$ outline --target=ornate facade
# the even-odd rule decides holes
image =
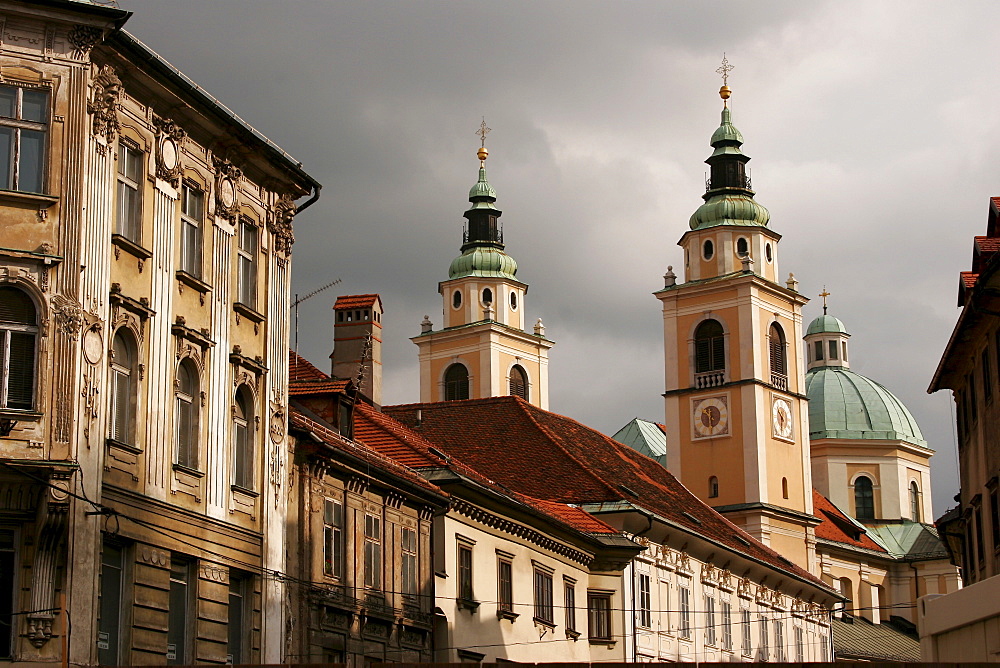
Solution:
[[[0,578],[0,659],[92,665],[279,661],[284,620],[283,585],[261,575],[284,569],[285,430],[291,223],[301,197],[318,196],[319,186],[287,155],[120,27],[130,13],[97,3],[3,3],[0,102],[0,132],[12,148],[0,170],[0,216],[4,248],[0,249],[0,329],[4,353],[0,415]]]

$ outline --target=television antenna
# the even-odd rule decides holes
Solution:
[[[304,302],[322,292],[342,282],[343,281],[339,278],[321,287],[316,289],[300,298],[298,294],[295,295],[295,300],[291,303],[294,310],[294,345],[293,349],[297,357],[298,350],[299,312],[299,305]]]

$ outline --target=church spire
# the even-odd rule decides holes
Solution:
[[[491,247],[503,250],[502,229],[497,221],[503,213],[495,206],[496,192],[488,182],[485,166],[485,162],[489,154],[485,146],[485,136],[491,131],[484,119],[477,133],[481,139],[481,146],[477,153],[480,163],[478,182],[470,189],[469,198],[472,207],[464,213],[467,223],[462,252],[475,247]]]
[[[743,136],[732,123],[731,112],[727,102],[732,93],[728,85],[728,74],[733,68],[724,57],[722,66],[716,71],[723,75],[723,84],[719,92],[724,104],[721,114],[721,123],[710,140],[714,151],[706,161],[711,170],[703,198],[705,202],[691,217],[689,222],[692,231],[720,225],[746,225],[766,226],[769,221],[769,213],[766,208],[755,201],[746,165],[750,158],[742,152]]]

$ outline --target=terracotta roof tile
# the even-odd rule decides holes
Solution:
[[[514,397],[495,398],[385,407],[386,412],[417,431],[449,454],[458,457],[484,475],[523,494],[564,504],[577,504],[625,500],[740,553],[811,582],[822,584],[806,571],[756,540],[698,499],[657,462],[572,419],[542,410]],[[416,410],[421,410],[421,425],[416,426]],[[621,485],[636,493],[636,497],[623,492]]]
[[[976,247],[980,252],[990,253],[997,252],[1000,248],[1000,238],[984,236],[976,236],[974,239]]]
[[[538,499],[507,489],[450,455],[446,460],[430,449],[439,450],[437,445],[398,421],[366,404],[357,404],[354,413],[354,438],[399,463],[416,469],[429,468],[448,468],[490,488],[500,494],[532,508],[549,519],[586,534],[619,534],[614,528],[583,510],[566,504]]]
[[[336,301],[334,307],[335,310],[347,309],[370,308],[378,301],[381,305],[380,296],[377,294],[363,294],[361,295],[351,295],[339,296]]]
[[[311,432],[327,445],[337,450],[361,459],[375,468],[403,479],[415,486],[441,495],[447,496],[440,488],[429,482],[417,472],[370,447],[363,443],[353,442],[344,438],[328,427],[308,417],[293,407],[290,416],[291,424],[305,431]]]
[[[974,287],[976,282],[978,278],[978,273],[964,271],[960,273],[962,285],[965,288],[970,288]]]
[[[817,538],[823,539],[887,554],[885,550],[865,533],[864,529],[860,527],[830,501],[814,489],[814,514],[823,521],[815,529]]]
[[[334,379],[329,375],[321,371],[309,362],[295,353],[290,351],[289,356],[289,396],[298,396],[328,392],[346,392],[351,384],[349,380]]]

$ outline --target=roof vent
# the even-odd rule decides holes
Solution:
[[[695,523],[699,525],[703,524],[702,523],[698,518],[685,511],[682,511],[682,515],[683,515],[690,520]]]
[[[434,447],[428,447],[428,451],[433,455],[443,460],[448,463],[450,463],[451,457],[445,453]]]
[[[640,495],[635,491],[623,484],[619,484],[618,486],[621,491],[635,498],[639,498]]]

